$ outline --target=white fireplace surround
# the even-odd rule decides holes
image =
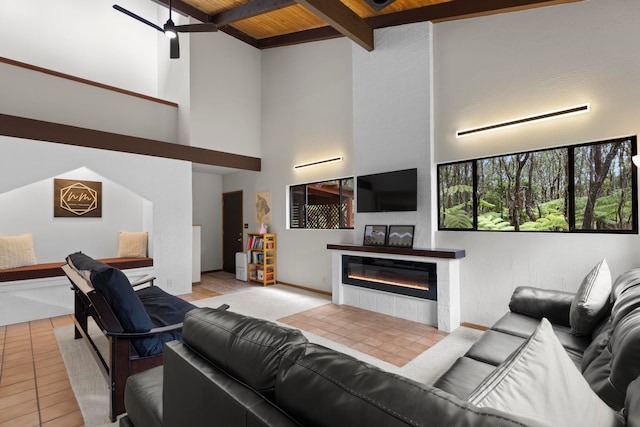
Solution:
[[[460,326],[460,260],[464,255],[464,251],[444,249],[396,250],[389,248],[379,248],[371,249],[367,247],[354,245],[327,245],[328,249],[332,250],[332,301],[336,304],[344,304],[417,322],[434,326],[445,332],[451,332]],[[366,256],[398,260],[405,260],[417,262],[430,262],[437,264],[437,301],[418,298],[344,284],[343,280],[342,255]],[[361,252],[370,252],[367,256]]]

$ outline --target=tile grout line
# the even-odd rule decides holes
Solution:
[[[4,331],[2,345],[2,353],[0,359],[0,384],[2,384],[2,380],[4,373],[4,360],[6,343],[7,327],[3,326]]]
[[[38,414],[38,425],[42,427],[42,421],[40,407],[40,401],[38,389],[38,381],[36,369],[35,352],[33,342],[32,330],[32,326],[31,322],[28,322],[30,343],[31,348],[32,362],[34,382],[36,399],[36,403]]]

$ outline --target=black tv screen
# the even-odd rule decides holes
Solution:
[[[409,169],[361,176],[357,176],[357,212],[382,212],[417,211],[417,168]]]

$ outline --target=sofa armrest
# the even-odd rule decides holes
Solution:
[[[630,383],[627,389],[625,403],[624,413],[626,421],[626,425],[629,427],[640,427],[640,379],[637,379]]]
[[[569,327],[569,314],[571,305],[575,296],[573,293],[547,289],[543,289],[526,286],[522,286],[515,289],[510,300],[509,307],[512,312],[521,314],[540,319],[546,317],[552,324],[565,326]]]

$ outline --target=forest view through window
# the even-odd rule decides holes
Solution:
[[[631,159],[636,153],[636,136],[625,138],[546,150],[526,152],[447,164],[438,165],[439,230],[535,231],[637,233],[637,189],[636,172]]]

